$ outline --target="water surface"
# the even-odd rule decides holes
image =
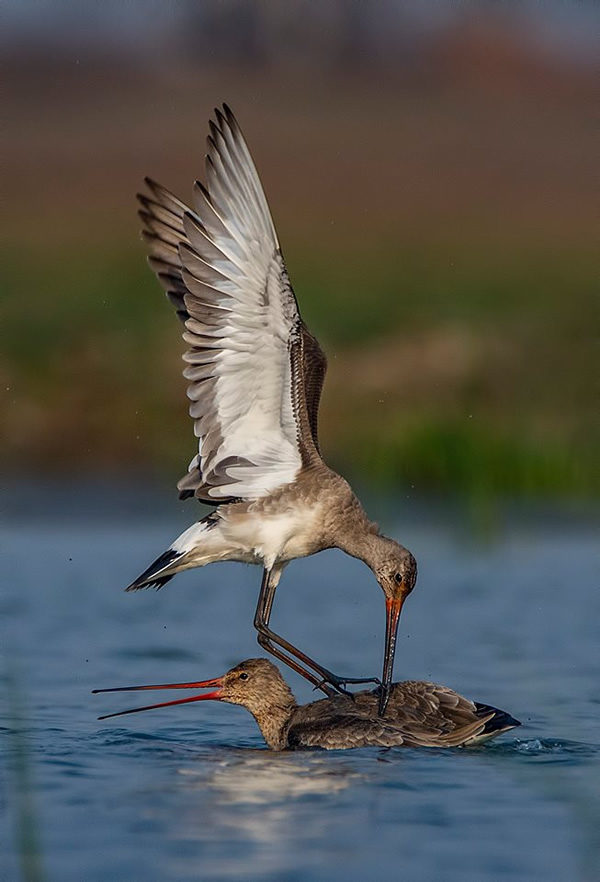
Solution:
[[[99,723],[95,716],[135,704],[136,696],[90,695],[92,688],[216,676],[243,658],[260,654],[251,624],[261,575],[256,568],[225,564],[181,575],[159,592],[123,593],[122,587],[142,570],[196,514],[193,505],[178,507],[170,496],[146,497],[136,507],[111,488],[99,513],[93,499],[65,495],[58,508],[27,515],[28,505],[16,504],[4,532],[3,586],[0,601],[6,696],[0,721],[3,752],[0,849],[8,861],[7,879],[20,879],[19,856],[28,841],[40,860],[44,879],[65,882],[166,882],[245,879],[309,882],[395,878],[457,882],[594,880],[600,860],[600,787],[597,557],[592,523],[536,515],[519,520],[508,514],[494,538],[479,542],[455,511],[404,512],[388,499],[386,531],[407,543],[420,562],[419,582],[402,618],[395,679],[422,678],[445,683],[473,698],[502,707],[524,722],[521,728],[484,747],[467,750],[365,750],[276,754],[266,750],[252,718],[240,708],[219,704],[191,705]],[[379,672],[384,614],[381,592],[364,566],[334,551],[289,566],[277,595],[273,626],[335,671],[359,676]],[[300,700],[311,700],[311,689],[291,672],[288,678]]]

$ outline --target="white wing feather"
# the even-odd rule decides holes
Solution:
[[[292,344],[300,338],[302,326],[295,298],[289,282],[267,202],[250,154],[233,115],[226,107],[224,115],[217,110],[217,123],[212,123],[206,162],[208,189],[194,185],[194,212],[157,184],[148,181],[154,199],[141,197],[146,238],[150,243],[150,260],[187,326],[183,336],[190,347],[184,356],[190,408],[200,448],[179,488],[206,499],[259,498],[294,480],[303,464],[299,444],[300,427],[295,409],[291,359]]]

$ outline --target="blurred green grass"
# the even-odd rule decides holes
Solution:
[[[147,172],[186,197],[192,176],[200,177],[207,116],[225,98],[238,115],[265,184],[304,317],[329,354],[329,368],[321,416],[321,446],[328,461],[353,479],[380,486],[480,496],[598,495],[597,359],[593,335],[597,317],[591,294],[597,277],[592,240],[592,79],[590,63],[548,50],[520,14],[484,14],[477,7],[434,32],[396,30],[394,52],[385,60],[368,38],[363,59],[337,56],[338,41],[359,33],[332,27],[318,53],[308,32],[299,37],[262,15],[256,19],[262,54],[229,53],[188,51],[189,22],[176,40],[169,29],[156,44],[113,45],[108,34],[97,45],[29,43],[8,53],[6,203],[10,208],[4,244],[4,468],[28,477],[56,472],[75,477],[112,472],[178,478],[195,451],[181,370],[180,327],[145,264],[145,248],[137,240],[133,195]]]
[[[381,242],[377,252],[346,248],[333,255],[295,248],[288,256],[290,272],[304,315],[328,352],[330,364],[322,411],[323,449],[329,460],[350,475],[359,473],[378,484],[476,496],[596,495],[600,487],[595,439],[592,281],[594,277],[592,257],[584,247],[503,249],[490,253],[472,243],[451,247],[447,242],[399,246]],[[15,248],[4,259],[7,297],[5,359],[9,394],[7,461],[18,467],[52,470],[123,469],[178,476],[195,450],[178,359],[182,349],[178,324],[144,262],[142,249],[76,249],[69,255]]]

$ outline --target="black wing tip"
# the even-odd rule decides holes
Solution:
[[[145,193],[140,192],[136,193],[137,202],[143,207],[138,210],[138,214],[144,210],[153,215],[153,208],[162,208],[161,203],[155,198],[152,197],[157,195],[155,193],[149,195]]]
[[[215,111],[217,121],[210,119],[209,122],[209,131],[208,140],[213,139],[213,140],[221,134],[220,129],[220,120],[224,119],[217,108]]]
[[[149,176],[144,176],[143,180],[145,184],[155,198],[159,197],[162,188],[159,183]],[[140,194],[138,194],[138,199],[140,198]]]
[[[150,243],[155,242],[162,242],[161,238],[151,229],[143,228],[141,231],[141,236],[143,240]]]
[[[227,122],[226,117],[222,108],[217,107],[215,110],[216,123],[213,121],[211,121],[216,131],[222,136],[222,132],[223,128],[227,126]]]
[[[223,136],[224,130],[228,129],[234,139],[242,137],[241,129],[236,117],[231,108],[225,101],[220,107],[214,107],[214,115],[216,119],[216,125],[217,131]],[[211,119],[211,127],[215,124]]]
[[[229,127],[232,131],[239,130],[239,125],[237,119],[230,106],[224,101],[222,106],[226,121]]]
[[[148,205],[146,203],[142,203],[143,207],[138,209],[137,214],[139,219],[147,226],[149,225],[149,222],[156,220],[155,216],[151,212]]]
[[[235,117],[228,103],[224,101],[220,106],[214,106],[214,115],[218,122],[222,119],[231,119],[235,120]]]
[[[150,191],[154,204],[161,205],[164,203],[165,198],[178,200],[173,193],[157,181],[149,176],[144,176],[143,180]],[[141,202],[144,199],[149,199],[148,194],[139,194],[138,192],[137,197]]]
[[[483,704],[476,702],[475,705],[478,716],[486,716],[493,712],[493,716],[486,723],[483,732],[488,733],[503,731],[521,726],[521,722],[507,712],[489,705]]]
[[[197,188],[202,194],[204,196],[208,199],[210,199],[210,195],[207,189],[203,183],[197,179],[196,179],[194,183],[194,188]],[[191,214],[191,210],[185,213],[187,214]]]
[[[153,588],[160,589],[165,584],[172,579],[175,574],[161,575],[161,572],[168,568],[182,554],[173,549],[169,549],[160,556],[138,577],[124,590],[130,592],[145,588]]]
[[[212,169],[215,173],[216,171],[212,156],[213,153],[218,153],[218,148],[214,139],[212,135],[209,135],[206,140],[208,148],[208,152],[205,156],[205,162],[207,169]]]

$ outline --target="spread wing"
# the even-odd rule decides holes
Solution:
[[[302,467],[318,458],[317,415],[326,366],[324,353],[301,319],[262,186],[239,126],[226,104],[211,123],[206,162],[207,187],[195,183],[193,211],[159,184],[147,179],[150,195],[139,195],[144,238],[150,247],[149,261],[185,326],[183,336],[189,347],[184,356],[189,399],[199,450],[178,486],[182,497],[194,495],[205,501],[216,503],[236,498],[254,499],[269,494],[278,487],[293,482]]]

